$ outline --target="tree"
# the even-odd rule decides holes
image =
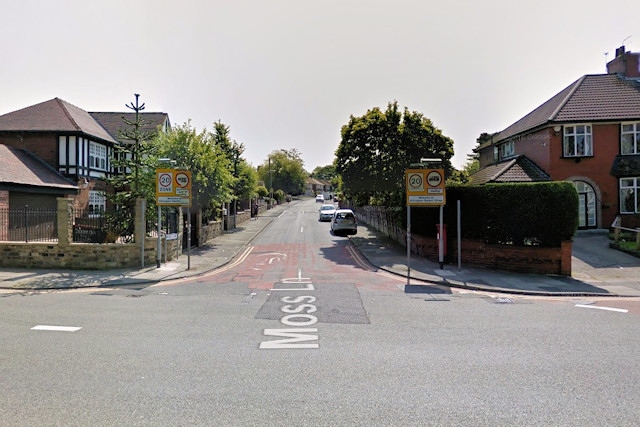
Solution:
[[[327,181],[331,181],[337,174],[335,165],[328,165],[324,166],[319,166],[314,169],[310,175],[313,178],[322,180]]]
[[[131,121],[122,116],[123,121],[127,126],[126,130],[119,132],[118,139],[113,157],[109,160],[117,173],[106,177],[105,181],[114,189],[114,193],[106,192],[106,199],[117,208],[109,213],[106,219],[110,231],[120,236],[125,241],[133,240],[134,228],[134,215],[136,199],[140,196],[146,200],[146,217],[151,221],[156,219],[155,201],[155,169],[157,162],[152,140],[157,136],[158,132],[141,132],[141,128],[145,123],[139,113],[145,108],[145,104],[139,104],[139,94],[134,94],[135,102],[125,106],[135,111],[135,119]]]
[[[237,172],[238,174],[234,188],[236,196],[242,199],[249,199],[257,197],[257,186],[258,176],[255,169],[243,159],[241,159],[237,166]]]
[[[304,191],[305,182],[307,175],[303,167],[303,163],[299,151],[295,149],[289,150],[282,149],[273,151],[265,162],[259,166],[258,171],[259,180],[263,181],[270,192],[281,190],[287,194],[291,194],[295,195],[300,194]]]
[[[350,116],[349,122],[341,128],[341,141],[336,152],[335,169],[342,178],[344,191],[347,195],[355,198],[357,203],[368,203],[371,197],[396,204],[401,202],[405,186],[404,179],[405,171],[413,163],[418,163],[421,158],[437,158],[442,160],[441,167],[445,168],[445,174],[449,174],[452,168],[450,159],[453,155],[453,141],[441,133],[430,120],[418,112],[410,112],[406,107],[403,113],[399,112],[398,105],[395,101],[388,104],[386,112],[377,107],[368,110],[363,117]]]

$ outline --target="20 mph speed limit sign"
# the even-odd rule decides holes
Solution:
[[[191,206],[192,197],[191,190],[192,185],[191,178],[191,172],[182,170],[170,169],[156,169],[156,201],[158,206],[181,206],[186,207]]]
[[[438,206],[446,204],[446,195],[444,181],[444,169],[414,169],[412,170],[406,170],[406,182],[407,206]]]

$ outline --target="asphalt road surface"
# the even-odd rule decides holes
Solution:
[[[405,290],[405,280],[371,268],[354,250],[347,238],[330,235],[329,224],[317,221],[319,204],[309,201],[293,205],[260,234],[236,261],[203,277],[150,286],[0,294],[0,391],[0,424],[8,426],[166,426],[170,425],[237,426],[503,426],[549,425],[560,426],[637,426],[640,403],[640,313],[637,299],[530,298],[471,292],[458,292],[434,286],[412,286]]]

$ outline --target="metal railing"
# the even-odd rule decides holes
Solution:
[[[621,226],[622,221],[621,217],[617,216],[611,226],[614,230],[614,241],[618,241],[620,239],[620,235],[623,230],[628,232],[635,233],[636,237],[635,242],[636,249],[640,249],[640,228],[636,228],[634,229]]]
[[[23,208],[0,208],[0,241],[19,242],[55,242],[58,240],[57,219],[57,209],[46,209],[30,208],[26,206]]]
[[[88,209],[84,210],[75,208],[74,213],[73,227],[72,236],[73,242],[80,243],[104,243],[107,239],[107,222],[105,212],[95,212]]]

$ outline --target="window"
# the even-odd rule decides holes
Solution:
[[[102,215],[106,208],[106,200],[105,193],[100,191],[89,191],[89,215]]]
[[[500,157],[503,159],[513,156],[515,153],[514,143],[512,140],[500,145]]]
[[[640,213],[640,177],[634,177],[632,178],[624,178],[620,179],[620,212],[628,214]]]
[[[90,159],[89,166],[94,169],[106,170],[107,149],[106,146],[92,142],[90,142]]]
[[[621,154],[624,155],[640,154],[640,122],[635,123],[622,124],[621,131]]]
[[[564,126],[564,132],[563,155],[566,157],[573,157],[592,156],[592,138],[591,125],[577,125],[573,126]]]
[[[493,152],[494,162],[497,162],[499,159],[499,150],[497,146],[494,146],[493,148]]]

